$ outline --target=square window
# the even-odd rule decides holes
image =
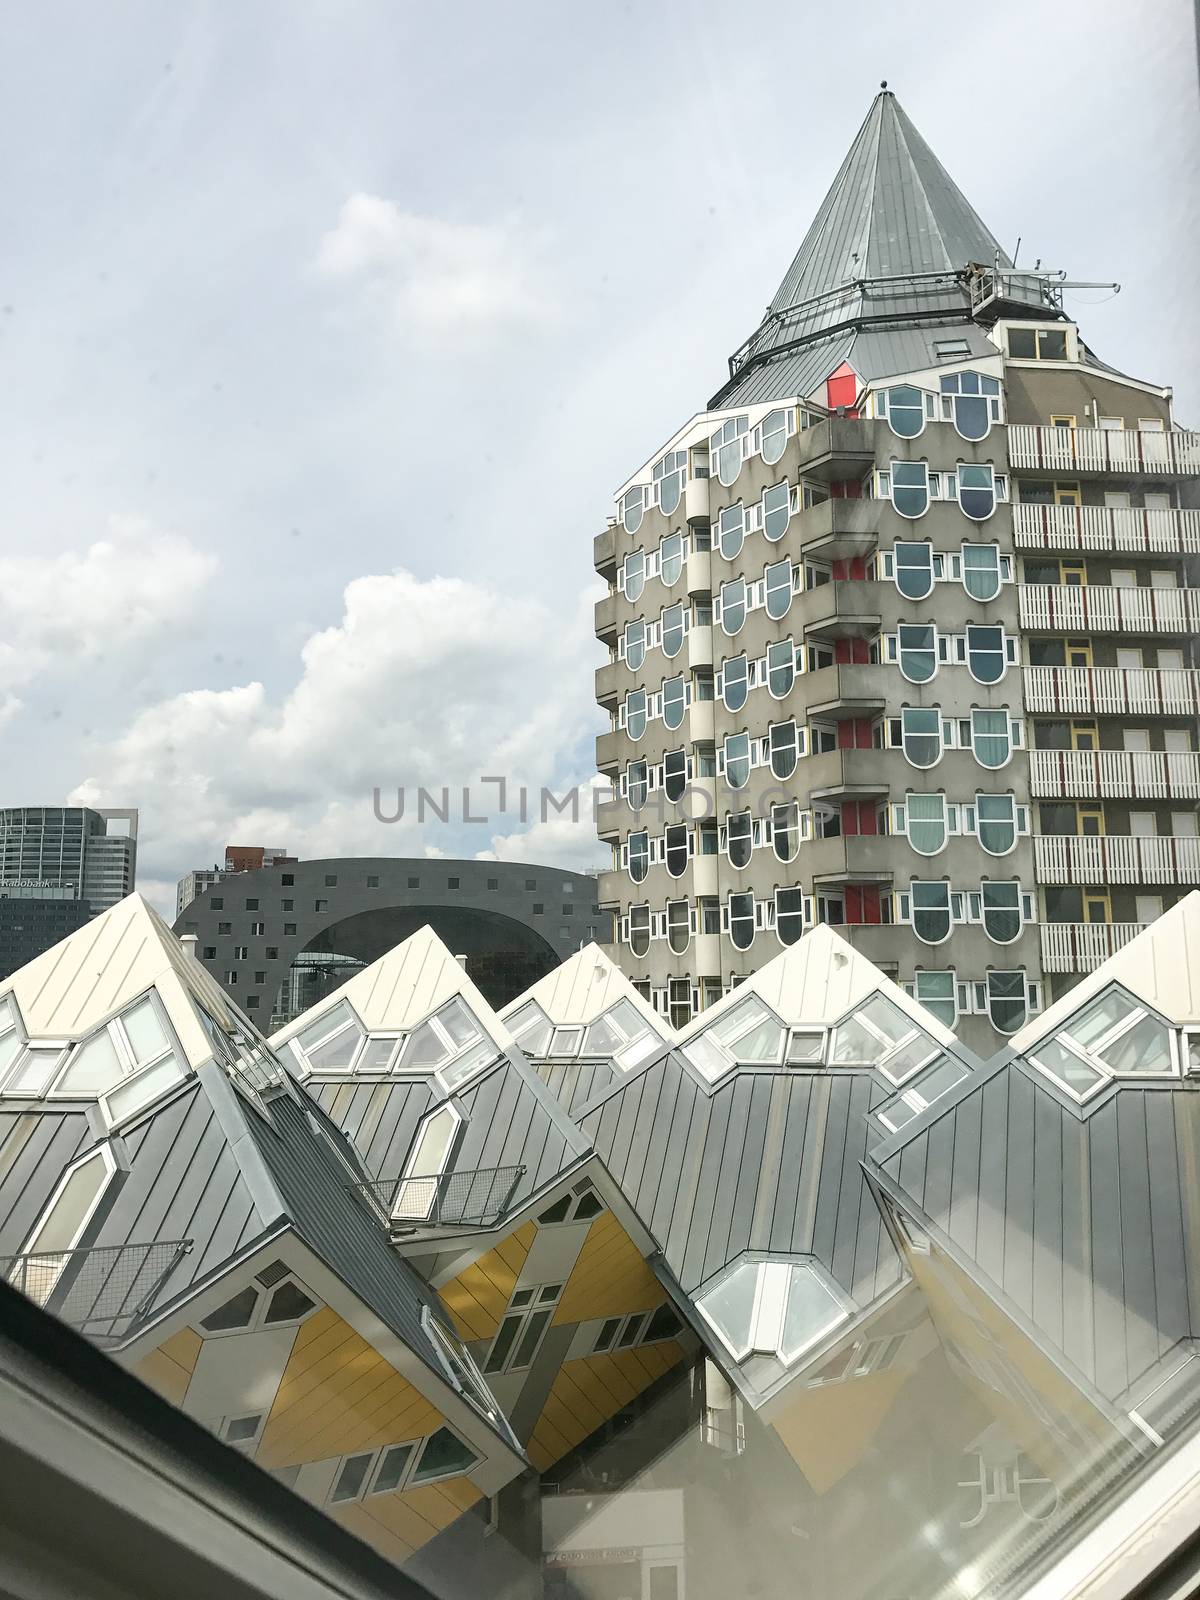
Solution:
[[[451,890],[457,890],[460,886],[460,880],[458,876],[448,878],[447,883],[447,887]]]
[[[246,996],[245,1002],[247,1009],[255,1009],[259,1008],[260,1002],[260,997],[257,993]]]
[[[212,946],[205,946],[203,949],[203,959],[208,960],[215,960],[217,954],[216,947]]]
[[[289,898],[281,900],[281,909],[285,912],[289,912],[294,910],[294,900]]]
[[[210,909],[224,909],[224,904],[223,897],[213,897],[210,901]]]
[[[326,874],[324,877],[324,886],[329,887],[336,886],[338,881],[337,874]]]
[[[380,879],[378,875],[368,875],[366,882],[367,888],[378,888],[380,885]]]
[[[231,934],[232,928],[231,922],[227,921],[219,921],[218,926],[218,935],[227,935]]]
[[[259,898],[247,898],[245,902],[245,909],[248,911],[257,911],[259,908]]]
[[[297,924],[293,922],[285,922],[283,931],[285,936],[295,936],[297,932]]]
[[[285,873],[281,875],[281,886],[288,887],[294,886],[294,875],[289,873]]]
[[[407,885],[409,889],[420,888],[420,878],[411,876],[407,880]]]
[[[314,910],[318,913],[327,912],[329,908],[329,902],[325,899],[319,898],[314,901]]]
[[[568,917],[573,915],[574,911],[574,905],[562,905],[561,914]]]
[[[496,878],[489,878],[487,881],[487,889],[494,891],[499,889],[499,880]]]
[[[262,984],[266,982],[266,971],[256,971],[254,981],[259,984]]]
[[[274,960],[278,959],[279,953],[278,947],[267,947],[265,953],[267,960]]]
[[[525,891],[532,891],[536,889],[536,880],[528,877],[524,882]]]
[[[544,904],[540,902],[535,902],[532,907],[532,915],[539,916],[544,914]]]

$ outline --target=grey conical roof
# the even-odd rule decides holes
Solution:
[[[879,92],[793,261],[769,307],[776,312],[857,279],[961,269],[971,263],[1011,265],[1005,252],[947,173],[890,91]]]
[[[883,89],[876,97],[757,331],[731,361],[731,380],[712,403],[726,403],[726,396],[745,387],[751,370],[834,335],[922,321],[964,322],[970,319],[969,293],[958,275],[972,264],[1011,266],[1009,258],[950,177],[891,93]]]

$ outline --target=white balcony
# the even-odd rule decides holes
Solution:
[[[1051,667],[1037,666],[1023,668],[1025,706],[1029,712],[1046,714],[1192,716],[1200,712],[1200,671],[1189,669]]]
[[[1048,426],[1013,425],[1008,428],[1009,459],[1011,467],[1072,475],[1115,474],[1121,476],[1200,476],[1200,433],[1180,430],[1101,429]]]
[[[1079,552],[1186,555],[1200,553],[1200,510],[1126,508],[1093,506],[1018,504],[1013,506],[1015,544],[1019,549]]]
[[[1200,590],[1179,588],[1119,587],[1094,585],[1022,584],[1018,586],[1020,627],[1025,630],[1190,635],[1200,631]]]
[[[1043,971],[1049,973],[1086,973],[1094,970],[1140,933],[1147,924],[1137,923],[1078,923],[1049,922],[1041,924],[1041,950]]]
[[[1030,750],[1029,755],[1033,797],[1042,799],[1071,798],[1087,799],[1136,797],[1147,800],[1200,799],[1200,755],[1193,752],[1157,751],[1150,752],[1050,750]]]
[[[1200,884],[1200,837],[1114,836],[1039,836],[1034,839],[1036,876],[1039,882],[1049,884]]]

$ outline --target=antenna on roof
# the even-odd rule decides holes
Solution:
[[[1018,236],[1017,242],[1013,254],[1012,259],[1013,267],[1016,267],[1019,255],[1019,251],[1022,240],[1022,236]]]

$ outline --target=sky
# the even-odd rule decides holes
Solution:
[[[817,3],[578,5],[255,0],[255,4],[49,3],[7,9],[0,75],[0,804],[86,803],[141,808],[139,888],[173,914],[175,879],[239,842],[289,846],[296,855],[484,854],[585,868],[603,864],[587,805],[602,717],[594,703],[592,538],[612,511],[614,489],[711,396],[778,284],[883,78],[1001,243],[1074,277],[1122,284],[1067,297],[1092,347],[1116,367],[1175,388],[1178,421],[1200,426],[1196,292],[1197,73],[1190,0],[1014,0],[1000,8],[860,1],[852,12]],[[417,815],[416,790],[451,788],[450,822]],[[578,824],[537,798],[583,786]]]

